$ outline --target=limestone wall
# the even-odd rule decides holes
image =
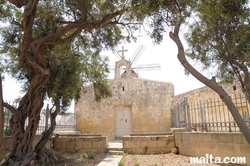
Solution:
[[[243,135],[240,133],[211,133],[191,132],[179,132],[175,133],[175,145],[179,148],[179,152],[181,155],[194,156],[201,157],[205,157],[206,154],[212,154],[213,157],[219,157],[223,159],[225,157],[246,157],[247,165],[250,165],[250,146],[247,142]]]
[[[115,131],[116,127],[115,122],[116,114],[115,110],[117,106],[121,105],[126,106],[130,106],[132,113],[132,133],[140,133],[161,132],[165,132],[170,130],[171,124],[171,108],[173,100],[174,94],[174,88],[172,83],[158,82],[149,80],[139,79],[127,79],[123,78],[123,79],[110,80],[109,83],[112,89],[113,97],[107,99],[103,99],[101,102],[97,103],[94,99],[93,89],[91,85],[85,88],[86,92],[81,94],[81,98],[78,103],[75,104],[75,110],[77,113],[77,122],[78,130],[84,133],[98,133],[109,137],[109,139],[113,139],[115,136]]]
[[[2,161],[2,160],[7,153],[10,152],[11,148],[12,150],[12,136],[5,136],[4,138],[3,136],[3,141],[1,146],[0,147],[0,161]],[[33,146],[35,146],[41,138],[41,135],[36,135],[33,143]],[[51,141],[48,141],[48,143],[46,145],[47,148],[50,148],[51,144]]]
[[[155,135],[153,136],[124,136],[123,139],[123,148],[124,152],[131,154],[154,154],[169,153],[172,146],[173,148],[174,144],[174,140],[172,135],[163,136],[161,135]]]
[[[219,98],[219,95],[213,91],[213,90],[206,86],[186,92],[175,96],[174,99],[173,105],[175,105],[178,103],[182,102],[185,97],[187,97],[189,102],[193,102],[203,100],[203,101],[216,98]],[[237,95],[238,96],[239,94],[243,95],[243,92],[242,94],[241,89],[239,83],[235,84],[234,83],[232,84],[221,84],[221,87],[231,96]],[[236,89],[234,91],[234,85]]]
[[[51,140],[45,145],[48,149],[52,148],[52,143],[53,145],[53,149],[54,149],[61,152],[90,152],[103,153],[107,151],[108,144],[107,142],[107,138],[102,136],[73,136],[67,135],[63,136],[58,136],[60,137],[54,140],[54,145]],[[11,151],[12,145],[12,138],[11,136],[9,137],[4,137],[3,142],[1,147],[0,145],[0,161],[2,161],[2,160],[7,153]],[[41,137],[41,135],[36,135],[33,143],[34,147],[37,144]]]
[[[106,137],[98,136],[100,137],[92,136],[87,136],[83,137],[79,136],[81,137],[61,137],[55,140],[54,143],[54,149],[58,150],[56,151],[67,152],[91,152],[102,153],[106,152],[107,148],[107,139]]]

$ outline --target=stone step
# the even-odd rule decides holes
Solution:
[[[108,150],[111,151],[123,151],[123,147],[108,147]]]
[[[110,150],[108,154],[111,155],[123,155],[125,153],[123,151],[119,151],[111,150],[111,152]]]

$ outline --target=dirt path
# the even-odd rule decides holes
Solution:
[[[151,155],[125,155],[122,160],[122,161],[124,164],[124,166],[135,166],[136,163],[140,165],[136,165],[138,166],[190,166],[195,165],[193,164],[191,164],[190,161],[189,157],[184,156],[180,155],[177,155],[169,153],[169,154]],[[197,166],[207,166],[205,165],[212,166],[219,166],[215,164],[195,164]]]

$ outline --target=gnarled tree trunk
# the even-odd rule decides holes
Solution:
[[[0,74],[0,147],[1,147],[3,139],[4,125],[4,114],[3,103],[2,88],[2,81],[1,72]]]
[[[13,135],[12,150],[5,158],[0,165],[7,166],[11,166],[15,165],[22,166],[39,165],[43,164],[48,165],[54,165],[58,159],[55,159],[54,154],[49,150],[45,148],[45,144],[48,142],[51,137],[56,125],[56,117],[60,111],[60,107],[59,100],[56,104],[56,109],[51,115],[51,127],[43,132],[40,141],[33,148],[33,143],[39,122],[40,118],[40,113],[43,106],[43,102],[45,94],[43,90],[43,85],[45,85],[49,78],[49,71],[43,75],[38,74],[32,79],[28,92],[24,96],[20,102],[18,108],[16,109],[6,103],[4,103],[6,107],[12,111],[13,115],[10,121],[10,125],[11,131]],[[28,124],[25,128],[25,122]]]
[[[24,31],[23,37],[19,44],[19,62],[21,66],[29,72],[34,73],[34,76],[30,78],[29,82],[30,82],[27,92],[21,100],[17,109],[4,102],[4,106],[8,108],[13,114],[10,120],[10,125],[11,131],[13,135],[12,150],[5,158],[1,164],[4,165],[16,165],[20,166],[37,165],[37,161],[44,162],[43,164],[49,163],[50,161],[41,158],[41,153],[45,147],[41,146],[33,147],[33,143],[39,123],[40,119],[40,113],[43,106],[43,102],[45,95],[44,85],[48,82],[50,75],[49,71],[46,67],[46,62],[44,57],[42,53],[42,48],[41,44],[37,43],[32,43],[32,36],[31,38],[32,27],[35,15],[38,0],[29,1],[26,8],[24,12],[27,17],[24,17],[23,23],[23,27]],[[43,134],[42,139],[49,139],[53,131],[49,131],[48,135],[46,131]],[[46,152],[44,156],[48,155],[50,154]],[[28,125],[25,128],[25,123]]]
[[[30,84],[28,91],[19,103],[19,107],[16,109],[6,104],[7,107],[11,109],[13,115],[10,120],[10,125],[11,131],[13,135],[12,149],[10,153],[6,156],[5,160],[0,164],[4,165],[23,165],[21,166],[31,165],[37,158],[38,153],[35,152],[42,150],[38,148],[39,149],[34,150],[33,143],[37,129],[40,119],[40,113],[43,106],[43,102],[45,94],[44,95],[43,86],[47,83],[49,76],[48,71],[45,75],[37,74],[33,79]],[[25,122],[27,123],[27,127],[25,127]]]
[[[21,100],[17,109],[6,103],[4,103],[4,107],[8,108],[12,113],[13,115],[10,121],[10,125],[13,136],[12,150],[1,163],[3,165],[11,165],[26,166],[35,165],[39,162],[44,165],[53,165],[53,157],[45,147],[45,145],[51,137],[56,125],[55,120],[57,114],[59,113],[60,109],[59,101],[54,101],[56,106],[56,111],[51,114],[51,127],[42,133],[42,137],[36,146],[33,148],[33,143],[39,122],[40,118],[40,113],[43,106],[43,102],[45,94],[44,86],[48,81],[50,75],[43,52],[46,47],[53,45],[62,45],[70,42],[79,35],[84,28],[88,31],[95,29],[99,29],[110,24],[117,24],[116,17],[122,15],[129,9],[125,7],[119,10],[97,19],[98,21],[91,22],[87,17],[88,14],[84,8],[79,8],[83,16],[78,20],[72,21],[65,21],[57,20],[56,16],[52,21],[53,25],[50,33],[38,39],[32,38],[34,22],[36,15],[37,6],[40,0],[9,0],[9,2],[19,8],[23,7],[23,18],[21,23],[15,22],[21,30],[22,37],[19,41],[18,46],[18,56],[19,64],[25,72],[31,75],[29,78],[28,90]],[[25,122],[27,122],[27,127],[25,127]]]
[[[214,77],[211,79],[209,79],[204,76],[191,66],[188,62],[185,56],[184,49],[184,48],[181,41],[179,37],[179,30],[182,22],[182,18],[180,13],[178,22],[175,27],[174,32],[170,32],[169,35],[171,39],[175,42],[178,48],[178,58],[182,65],[197,79],[204,84],[209,87],[217,93],[220,97],[223,102],[224,102],[228,109],[231,113],[234,118],[235,121],[246,139],[249,144],[250,144],[250,130],[238,111],[238,110],[233,102],[231,98],[221,86],[216,82],[215,77]]]

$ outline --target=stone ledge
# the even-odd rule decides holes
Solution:
[[[150,136],[163,135],[172,135],[172,132],[161,132],[163,133],[160,132],[158,133],[131,133],[130,136]]]
[[[232,157],[246,157],[247,163],[247,165],[250,165],[250,146],[246,141],[242,133],[235,133],[213,132],[208,132],[204,133],[200,132],[177,132],[175,138],[175,143],[176,145],[179,149],[179,153],[182,155],[204,157],[205,154],[211,154],[214,156],[223,158],[227,156]]]
[[[56,133],[59,134],[59,137],[62,137],[60,136],[65,137],[102,137],[102,135],[100,134],[68,134],[62,133],[64,134]]]
[[[153,154],[168,153],[172,152],[170,150],[174,145],[174,140],[172,135],[151,135],[149,136],[124,136],[123,139],[123,146],[124,152],[132,154]]]

